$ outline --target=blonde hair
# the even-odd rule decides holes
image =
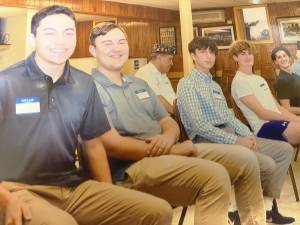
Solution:
[[[236,56],[240,53],[246,50],[247,50],[251,53],[254,54],[256,50],[254,46],[248,42],[244,40],[239,40],[241,41],[236,41],[232,43],[229,49],[229,53],[234,56]]]

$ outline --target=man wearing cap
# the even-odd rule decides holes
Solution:
[[[173,112],[173,102],[176,96],[171,84],[171,83],[166,74],[170,69],[173,64],[172,60],[175,53],[175,47],[171,47],[165,46],[161,44],[154,44],[152,48],[152,52],[150,58],[150,60],[148,64],[142,67],[136,72],[135,76],[144,80],[145,80],[152,89],[168,112],[172,114]]]

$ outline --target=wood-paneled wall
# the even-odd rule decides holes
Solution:
[[[58,4],[67,6],[76,12],[81,13],[85,13],[95,15],[109,16],[117,18],[117,23],[124,28],[128,36],[130,51],[130,57],[140,57],[147,58],[150,56],[152,44],[159,43],[159,28],[162,27],[175,26],[176,30],[177,53],[174,58],[174,65],[171,70],[171,72],[179,72],[183,71],[182,58],[179,13],[178,11],[167,10],[150,7],[124,4],[111,2],[107,2],[99,0],[39,0],[0,0],[0,5],[5,6],[12,6],[38,8],[54,4]],[[77,27],[78,31],[77,38],[77,47],[72,57],[86,57],[90,56],[88,51],[89,37],[89,33],[92,26],[92,22],[80,22]]]
[[[173,60],[174,65],[169,72],[179,72],[183,71],[182,56],[181,41],[180,28],[179,21],[168,22],[158,21],[154,21],[138,19],[124,18],[118,18],[118,24],[124,28],[128,36],[129,43],[130,49],[130,57],[138,57],[149,58],[151,51],[153,43],[159,43],[159,28],[164,27],[175,26],[176,34],[176,38],[177,52]]]
[[[162,21],[179,21],[179,13],[175,11],[143,6],[125,4],[112,2],[108,2],[101,0],[0,0],[0,6],[9,6],[29,8],[39,8],[55,4],[63,5],[71,8],[74,12],[115,17],[122,17],[139,18]]]

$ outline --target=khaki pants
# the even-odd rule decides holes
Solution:
[[[21,199],[27,202],[29,205],[33,216],[31,221],[24,224],[29,225],[111,225],[170,225],[172,220],[172,210],[169,204],[163,200],[147,194],[115,186],[110,184],[93,181],[87,181],[74,188],[65,188],[52,186],[28,185],[18,183],[2,182],[3,186],[15,194]]]
[[[235,145],[225,145],[208,143],[196,144],[198,149],[198,153],[197,157],[187,157],[170,155],[151,158],[145,158],[132,165],[126,170],[128,177],[121,185],[155,195],[168,201],[171,205],[175,206],[179,205],[183,206],[195,204],[195,225],[223,225],[228,224],[227,219],[229,195],[231,190],[231,186],[228,175],[235,187],[237,202],[241,219],[243,225],[266,225],[265,212],[260,181],[260,172],[258,162],[253,152],[241,146]]]
[[[119,183],[120,185],[148,193],[167,200],[173,206],[186,206],[195,204],[195,225],[228,225],[228,209],[231,187],[230,180],[227,172],[223,166],[214,162],[193,157],[188,157],[172,155],[158,156],[160,157],[145,158],[131,165],[126,172],[128,176],[124,182]]]
[[[260,167],[262,184],[265,196],[273,197],[274,198],[279,198],[288,170],[294,155],[294,151],[293,147],[289,144],[285,142],[280,141],[261,138],[257,138],[258,147],[258,151],[256,154]],[[271,166],[274,168],[272,172],[267,168]]]

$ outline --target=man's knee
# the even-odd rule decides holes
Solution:
[[[141,210],[143,211],[143,215],[144,219],[142,224],[149,225],[147,224],[160,225],[170,225],[172,221],[172,219],[173,213],[172,208],[168,202],[160,198],[152,197],[156,199],[154,199],[141,205]]]
[[[209,176],[206,176],[207,181],[205,182],[205,186],[201,185],[201,186],[198,187],[203,187],[204,191],[208,191],[208,193],[218,192],[219,193],[224,193],[224,195],[229,196],[231,191],[231,183],[229,175],[226,169],[220,164],[214,162],[210,162],[207,166],[207,175]],[[200,175],[203,174],[203,170],[202,173],[199,173],[199,179],[200,179],[202,184],[203,184],[203,179],[205,178]]]
[[[32,220],[31,218],[30,222],[26,223],[26,225],[38,225],[42,224],[49,225],[78,225],[78,224],[74,218],[69,214],[66,211],[65,213],[57,215],[56,216],[52,214],[53,215],[46,215],[48,214],[40,215],[33,215]]]

